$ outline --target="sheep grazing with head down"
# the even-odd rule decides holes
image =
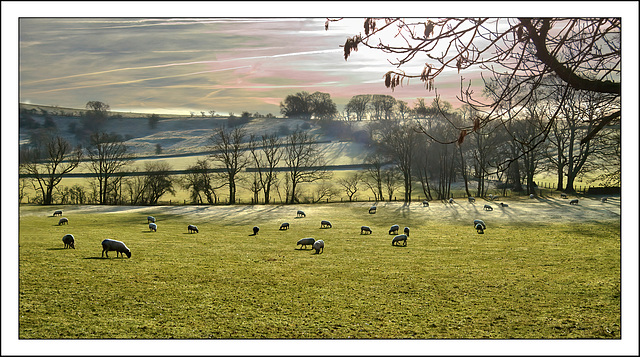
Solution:
[[[324,220],[321,221],[321,227],[319,228],[332,228],[332,224],[328,221]]]
[[[377,210],[377,207],[376,206],[372,206],[371,208],[370,206],[369,213],[370,214],[375,214]]]
[[[280,230],[285,230],[289,229],[289,223],[288,223],[284,222],[286,223],[282,223],[279,229]]]
[[[573,199],[568,203],[571,205],[578,205],[579,200],[577,199]]]
[[[67,234],[62,237],[63,245],[64,243],[64,248],[71,248],[75,249],[75,240],[73,235],[71,234]]]
[[[448,202],[451,204],[455,203],[454,202],[454,199],[453,198],[449,198]]]
[[[475,203],[475,198],[470,196],[468,198],[469,203]]]
[[[188,233],[199,233],[199,231],[197,227],[198,226],[192,225],[188,225]]]
[[[424,207],[429,207],[429,202],[426,200],[425,200],[422,202],[423,206]]]
[[[296,245],[301,245],[301,249],[306,248],[306,246],[313,246],[315,239],[313,238],[303,238],[298,241]]]
[[[54,217],[57,216],[62,216],[62,212],[61,210],[58,210],[54,211],[53,215]]]
[[[393,234],[397,234],[399,229],[399,225],[395,224],[391,226],[389,230],[389,235]]]
[[[563,193],[560,194],[560,196],[562,199],[566,199],[568,198],[567,194],[563,192]]]
[[[372,234],[372,231],[370,227],[366,226],[361,226],[361,234]]]
[[[501,207],[509,207],[508,204],[501,202],[499,203]]]
[[[474,227],[477,231],[478,234],[484,234],[484,230],[486,229],[486,225],[485,224],[482,220],[477,219],[473,221]]]
[[[483,209],[487,211],[491,211],[493,210],[492,206],[491,206],[487,204],[486,203],[483,207]]]
[[[257,235],[259,231],[259,227],[255,226],[253,228],[253,235]]]
[[[323,240],[318,240],[313,243],[312,247],[316,252],[316,254],[319,254],[323,252],[324,245],[325,245]]]
[[[406,234],[402,234],[400,235],[396,235],[392,240],[392,245],[400,245],[400,242],[403,242],[403,246],[406,246],[407,244],[407,240],[408,236]]]
[[[403,231],[405,235],[409,236],[410,229],[408,228],[410,227],[404,227]]]
[[[157,231],[157,225],[154,223],[149,223],[149,227],[150,231],[158,232]]]
[[[68,224],[69,222],[69,220],[67,218],[63,217],[59,219],[58,225]]]
[[[106,239],[102,241],[103,252],[102,250],[102,257],[106,256],[108,259],[108,251],[116,251],[117,256],[126,254],[129,259],[131,256],[130,250],[123,242],[115,240],[110,239]]]
[[[297,217],[306,217],[305,211],[304,213],[302,210],[298,210],[297,213]]]
[[[155,217],[151,216],[148,216],[147,218],[148,222],[146,223],[155,223],[156,221]]]

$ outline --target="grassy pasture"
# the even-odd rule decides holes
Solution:
[[[90,339],[113,338],[150,339],[312,339],[347,338],[370,339],[560,339],[589,338],[620,339],[620,220],[608,219],[581,224],[573,221],[523,222],[527,219],[478,211],[477,217],[450,214],[451,219],[439,219],[454,209],[439,203],[425,209],[419,204],[383,203],[375,215],[368,215],[366,203],[287,206],[175,207],[113,207],[112,212],[102,213],[94,206],[22,206],[19,230],[19,339]],[[132,258],[116,258],[115,252],[102,259],[100,242],[106,238],[122,239],[132,251]],[[412,228],[407,247],[392,247],[388,227],[393,224]],[[296,248],[296,240],[306,237],[322,239],[327,243],[323,255]],[[471,225],[472,218],[484,218],[489,228],[484,235],[478,235]],[[71,223],[67,226],[57,226],[58,217],[51,217],[53,210],[62,208]],[[63,249],[62,236],[68,232],[76,236],[76,249]],[[149,232],[145,218],[150,214],[157,217],[158,232]],[[197,224],[200,234],[187,234],[187,224]],[[371,226],[373,235],[360,235],[360,225]],[[319,229],[323,218],[332,221],[333,229]],[[277,230],[283,221],[292,224],[288,231]],[[250,236],[254,224],[262,228],[257,236]],[[296,209],[303,209],[308,217],[296,218]]]

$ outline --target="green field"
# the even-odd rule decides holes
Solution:
[[[552,220],[527,223],[523,211],[486,213],[463,205],[457,208],[389,203],[380,205],[375,216],[367,213],[368,203],[288,206],[174,207],[111,207],[109,212],[100,212],[98,206],[21,206],[19,229],[19,339],[350,339],[621,339],[621,228],[619,218],[587,222]],[[101,241],[106,238],[123,240],[131,250],[132,258],[101,257]],[[392,247],[388,227],[395,223],[412,228],[407,247]],[[296,249],[296,241],[307,236],[326,241],[325,253]],[[489,228],[484,235],[477,234],[470,223],[475,218],[484,218]],[[68,232],[76,236],[76,249],[63,249],[62,236]],[[52,210],[62,208],[71,224],[59,227]],[[149,232],[145,218],[150,213],[158,218],[158,232]],[[598,207],[595,201],[571,209],[597,211]],[[196,223],[201,233],[188,235],[186,225]],[[374,234],[360,236],[360,225],[370,225]],[[557,202],[530,203],[524,200],[511,205],[546,204],[553,210]],[[319,229],[323,218],[332,221],[333,229]],[[277,230],[283,221],[292,224],[288,231]],[[306,210],[307,218],[296,218],[296,209]],[[250,235],[253,225],[262,227],[257,236]],[[567,207],[558,205],[559,215]]]

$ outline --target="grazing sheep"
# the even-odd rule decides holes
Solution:
[[[73,235],[71,234],[67,234],[62,237],[62,240],[64,244],[64,248],[71,248],[75,249],[75,240]]]
[[[313,246],[315,239],[313,238],[303,238],[298,241],[296,245],[301,245],[301,249],[306,248],[307,245]]]
[[[58,210],[54,211],[53,215],[54,217],[57,216],[62,216],[62,212],[61,210]]]
[[[475,198],[470,196],[469,198],[468,196],[468,201],[471,203],[475,203]]]
[[[149,223],[149,227],[150,231],[158,232],[157,231],[157,225],[154,223]]]
[[[577,199],[573,199],[568,203],[571,205],[578,205],[579,200]]]
[[[372,206],[371,208],[370,206],[369,213],[370,214],[375,214],[377,209],[377,207],[376,206]]]
[[[399,229],[399,225],[395,224],[396,225],[392,225],[389,230],[389,235],[393,234],[397,234]]]
[[[478,234],[484,234],[484,229],[482,225],[481,224],[477,224],[475,227],[475,230],[476,228]]]
[[[319,228],[332,228],[332,224],[328,221],[324,220],[321,221],[321,227]]]
[[[188,231],[189,233],[196,232],[194,233],[199,233],[199,231],[197,227],[198,226],[192,225],[188,225]]]
[[[69,223],[68,219],[64,217],[60,218],[60,219],[58,223],[58,225],[67,224]]]
[[[318,240],[314,242],[312,246],[313,249],[316,250],[316,254],[319,254],[323,252],[324,245],[324,241],[322,240]]]
[[[499,203],[501,207],[509,207],[508,204],[501,202]]]
[[[155,223],[156,221],[155,217],[151,216],[148,216],[147,218],[148,222],[146,223]]]
[[[566,193],[561,193],[560,196],[562,199],[566,199],[568,198]]]
[[[493,210],[492,206],[491,206],[487,204],[485,204],[483,208],[484,210],[491,211]]]
[[[531,199],[534,199],[535,197],[535,196],[533,193],[529,195],[530,200]]]
[[[253,228],[253,235],[257,235],[257,234],[259,231],[259,227],[255,226]]]
[[[126,254],[129,259],[131,256],[130,250],[123,242],[115,240],[110,239],[106,239],[101,242],[103,248],[102,255],[104,258],[105,254],[108,259],[108,251],[116,251],[117,256],[119,255]]]
[[[479,219],[477,219],[473,221],[473,224],[475,228],[478,224],[479,225],[483,228],[481,229],[486,229],[486,226],[484,221]]]
[[[448,202],[451,204],[455,203],[454,202],[453,198],[449,198]]]
[[[422,202],[423,206],[424,207],[429,207],[429,202],[426,200],[425,200]]]
[[[283,223],[282,223],[279,229],[280,230],[284,230],[289,229],[289,223],[285,223],[287,222]]]
[[[408,236],[404,234],[400,234],[402,235],[396,235],[392,240],[392,245],[399,245],[400,241],[401,242],[405,243],[402,245],[405,246],[407,245],[407,240]]]
[[[372,233],[372,232],[371,228],[367,226],[361,226],[361,234],[365,234],[367,231],[369,235],[370,234]]]
[[[306,215],[302,210],[298,210],[297,213],[297,217],[306,217]]]
[[[408,228],[410,227],[404,227],[403,231],[405,235],[409,236],[410,229]]]

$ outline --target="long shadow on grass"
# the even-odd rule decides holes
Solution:
[[[47,250],[65,250],[69,248],[67,248],[47,248]]]

